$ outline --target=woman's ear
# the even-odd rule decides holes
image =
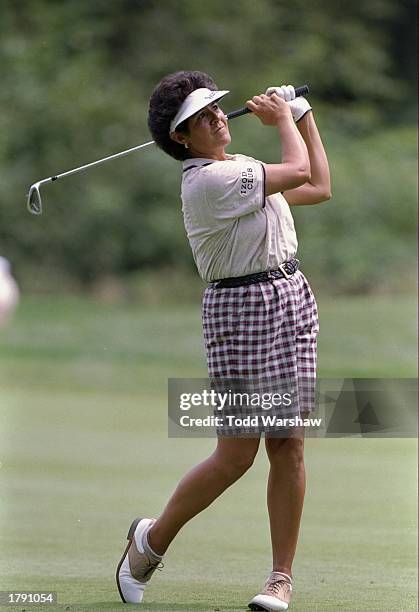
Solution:
[[[176,142],[184,146],[187,144],[186,141],[185,135],[180,132],[174,131],[169,134],[171,139]]]

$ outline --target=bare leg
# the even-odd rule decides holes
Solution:
[[[210,505],[214,500],[245,473],[252,464],[258,450],[260,438],[235,438],[223,437],[218,439],[217,446],[213,454],[186,474],[179,483],[163,512],[151,528],[148,534],[148,540],[151,547],[158,554],[164,554],[170,543],[184,524]]]
[[[280,571],[292,576],[292,564],[296,549],[305,493],[304,440],[303,433],[297,437],[285,438],[266,438],[265,443],[270,463],[267,497],[270,525],[273,559],[273,571]]]

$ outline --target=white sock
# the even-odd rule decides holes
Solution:
[[[158,555],[151,547],[148,541],[148,534],[150,527],[151,529],[152,524],[144,531],[143,535],[142,542],[144,550],[149,557],[153,560],[156,561],[160,561],[163,559],[163,555]]]
[[[292,577],[285,573],[284,572],[272,571],[271,574],[271,576],[275,574],[276,575],[278,574],[284,576],[289,579],[289,580],[292,585]]]

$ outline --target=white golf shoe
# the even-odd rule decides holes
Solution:
[[[155,519],[147,518],[136,518],[131,525],[127,536],[128,544],[118,565],[116,573],[116,581],[121,598],[124,603],[138,603],[142,602],[144,590],[153,573],[161,564],[161,557],[157,557],[152,554],[145,540],[148,529],[155,521]]]
[[[290,576],[281,572],[271,572],[271,573],[262,591],[249,602],[248,606],[251,610],[256,611],[274,612],[287,610],[291,599],[292,589],[292,580]]]

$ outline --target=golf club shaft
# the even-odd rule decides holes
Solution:
[[[140,149],[148,146],[154,144],[154,141],[150,141],[121,152],[84,165],[51,177],[48,179],[44,179],[41,183],[58,180],[60,178],[74,174],[95,166],[107,161],[119,158],[130,154]],[[248,113],[252,112],[247,106],[231,112],[226,115],[229,120],[230,120]],[[308,84],[303,86],[295,88],[296,97],[303,95],[309,92]]]
[[[245,114],[253,112],[247,107],[243,107],[243,108],[231,112],[226,115],[229,120],[236,118]],[[305,85],[295,88],[295,96],[297,97],[302,96],[308,93],[309,93],[309,87],[306,83]]]
[[[76,173],[87,169],[112,159],[116,159],[130,154],[140,149],[148,146],[154,144],[154,141],[150,141],[131,148],[121,152],[101,159],[84,165],[80,167],[67,171],[58,175],[53,176],[46,180],[54,181],[60,178],[71,175]]]

